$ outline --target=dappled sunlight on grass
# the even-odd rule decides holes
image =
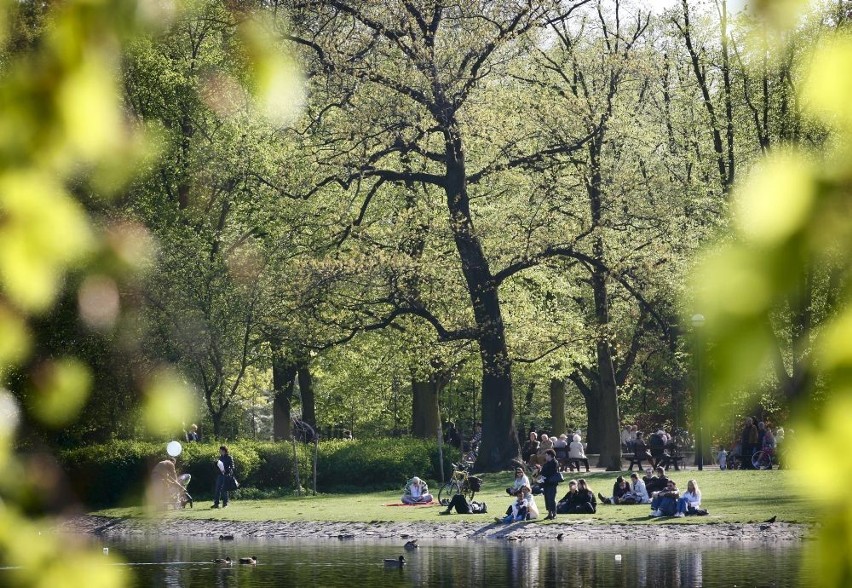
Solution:
[[[454,521],[481,525],[485,517],[455,515],[443,517],[438,515],[443,507],[407,507],[386,505],[399,502],[401,490],[355,494],[321,494],[317,496],[297,496],[258,500],[233,500],[227,510],[211,510],[209,502],[197,502],[194,509],[167,512],[157,518],[202,519],[244,521],[408,522],[419,521],[437,522]],[[709,517],[689,517],[677,523],[740,523],[759,522],[776,515],[781,522],[812,523],[816,520],[815,512],[808,501],[787,482],[795,473],[787,471],[758,471],[722,472],[715,470],[700,472],[691,469],[667,474],[684,490],[689,479],[696,479],[705,499],[702,505],[710,511]],[[622,506],[599,505],[597,514],[590,517],[560,517],[561,521],[587,520],[595,523],[628,524],[658,523],[659,519],[650,519],[648,505]],[[489,508],[487,519],[504,512],[512,499],[504,492],[511,480],[509,472],[501,474],[485,474],[483,488],[474,499],[486,502]],[[617,473],[591,472],[583,475],[595,493],[610,494]],[[117,508],[99,511],[95,514],[113,517],[143,517],[142,508]],[[567,490],[567,484],[562,484],[557,495],[558,500]],[[544,503],[541,495],[535,499],[541,509]],[[430,488],[437,494],[438,484],[430,484]]]

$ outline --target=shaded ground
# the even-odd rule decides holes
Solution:
[[[653,524],[638,525],[622,524],[603,525],[588,518],[569,518],[565,516],[546,524],[536,521],[506,525],[494,522],[493,515],[450,515],[435,522],[344,522],[266,521],[243,522],[216,520],[114,518],[90,515],[75,517],[60,524],[59,531],[94,534],[104,536],[135,536],[216,537],[223,535],[257,538],[330,538],[340,540],[403,538],[409,537],[441,539],[557,540],[561,533],[564,540],[619,541],[651,540],[655,541],[744,542],[780,543],[800,542],[808,538],[812,527],[805,525],[785,523],[732,523],[694,522],[689,519],[656,519]]]

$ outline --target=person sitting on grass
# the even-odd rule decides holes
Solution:
[[[680,495],[674,480],[668,480],[666,489],[661,491],[655,492],[651,502],[651,517],[673,516],[678,512],[678,501]]]
[[[509,523],[514,522],[528,520],[531,518],[529,499],[533,499],[531,493],[527,492],[530,488],[522,487],[517,493],[515,501],[510,506],[505,517],[495,517],[495,522]]]
[[[519,489],[523,487],[531,488],[531,484],[522,467],[515,467],[515,478],[511,487],[506,488],[507,495],[516,496]]]
[[[405,488],[405,493],[401,499],[404,504],[427,504],[432,502],[433,498],[429,492],[427,484],[418,477],[415,476],[408,481]]]
[[[631,479],[631,490],[620,498],[619,504],[648,504],[650,500],[644,481],[639,478],[638,473],[633,472],[630,477]]]
[[[652,493],[665,490],[669,481],[669,480],[665,474],[665,470],[661,467],[657,467],[655,470],[656,476],[645,476],[643,480],[646,486],[646,489],[650,496],[654,494]]]
[[[698,514],[701,502],[701,493],[695,480],[689,480],[688,482],[687,491],[678,500],[676,517],[682,517],[693,514]]]
[[[618,476],[616,482],[614,483],[613,490],[611,497],[605,497],[600,493],[598,493],[598,498],[600,499],[602,504],[620,504],[622,497],[629,493],[631,489],[630,484],[626,482],[623,476]]]
[[[594,514],[596,511],[596,500],[593,492],[589,489],[585,480],[580,478],[579,483],[573,480],[569,481],[569,490],[557,505],[557,513],[562,514]]]

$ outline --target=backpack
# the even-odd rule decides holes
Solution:
[[[481,502],[471,501],[470,506],[470,510],[471,514],[478,514],[487,513],[487,506],[485,502]]]
[[[474,476],[468,476],[468,483],[471,489],[475,492],[480,492],[482,485],[482,479],[478,477]]]

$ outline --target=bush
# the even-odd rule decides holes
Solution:
[[[322,441],[318,447],[317,484],[319,492],[352,492],[400,488],[407,479],[415,475],[431,481],[433,488],[440,477],[437,444],[428,441],[395,438],[347,441],[339,440]],[[125,504],[140,504],[150,472],[155,464],[166,457],[164,444],[139,441],[114,441],[107,443],[62,451],[58,457],[79,499],[89,506],[109,506]],[[236,475],[241,485],[240,495],[247,497],[280,496],[290,494],[295,486],[293,462],[293,445],[288,442],[237,441],[227,444],[236,465]],[[212,496],[217,470],[214,465],[218,455],[219,443],[184,443],[184,450],[177,462],[179,472],[193,475],[189,490],[196,500]],[[301,486],[312,487],[312,468],[313,446],[299,443],[296,448]],[[450,471],[450,462],[459,457],[455,450],[445,448],[445,473]]]

